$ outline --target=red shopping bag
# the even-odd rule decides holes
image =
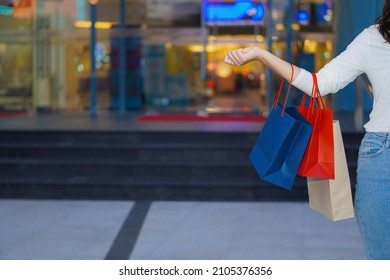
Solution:
[[[307,108],[305,105],[306,94],[304,94],[301,104],[298,108],[298,110],[307,120],[312,125],[313,130],[308,144],[297,174],[303,177],[309,177],[335,179],[334,155],[333,120],[333,113],[332,109],[326,109],[323,103],[319,92],[316,74],[312,72],[313,80],[313,85],[312,94],[310,98],[310,103]]]

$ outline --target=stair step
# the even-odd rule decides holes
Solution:
[[[250,152],[258,137],[258,133],[250,132],[202,132],[96,131],[26,131],[3,131],[0,140],[0,197],[74,199],[133,199],[170,200],[243,200],[247,201],[270,200],[294,200],[307,201],[306,178],[297,176],[293,189],[288,191],[259,179],[248,157]],[[357,153],[363,134],[345,134],[344,142],[352,186],[355,182]]]
[[[0,173],[1,176],[9,175],[16,176],[28,176],[38,174],[43,177],[46,176],[58,176],[62,175],[69,176],[79,176],[99,179],[110,178],[128,178],[126,177],[140,178],[149,177],[163,180],[169,178],[186,178],[190,179],[197,178],[205,179],[210,178],[228,179],[249,177],[256,178],[257,175],[254,169],[248,165],[221,165],[217,166],[207,165],[197,165],[193,164],[185,166],[179,165],[159,166],[161,165],[147,165],[139,166],[123,164],[111,165],[100,164],[88,165],[67,163],[65,164],[50,164],[40,163],[42,164],[24,165],[17,165],[1,166]]]
[[[234,180],[222,182],[218,180],[207,180],[189,181],[177,179],[161,181],[146,179],[130,180],[111,180],[107,181],[99,180],[73,180],[69,178],[50,178],[43,179],[39,177],[9,178],[0,178],[0,193],[1,197],[16,197],[50,199],[103,199],[136,200],[140,199],[153,200],[204,200],[259,201],[284,201],[286,200],[307,201],[307,194],[306,179],[298,177],[291,191],[286,190],[258,179],[259,180]]]
[[[243,146],[241,147],[203,147],[199,146],[181,147],[111,147],[110,146],[96,147],[92,146],[88,147],[34,147],[0,147],[0,159],[54,159],[58,158],[65,159],[76,159],[78,158],[86,160],[91,159],[98,161],[103,159],[108,161],[115,160],[153,160],[166,161],[191,160],[198,161],[202,160],[207,161],[213,161],[222,160],[229,161],[246,160],[252,148]]]
[[[210,144],[249,143],[255,143],[258,136],[256,133],[218,132],[161,132],[137,131],[124,132],[106,131],[104,132],[96,131],[12,131],[2,131],[2,136],[0,139],[0,143],[51,144],[59,144],[64,145],[83,144],[87,145],[92,143],[97,144],[123,145],[136,144],[152,144],[156,143],[163,144],[185,143],[190,144],[206,143]]]
[[[87,144],[79,143],[22,143],[0,142],[0,149],[63,149],[65,150],[74,148],[81,149],[110,149],[115,150],[130,149],[140,149],[138,148],[147,149],[169,149],[167,150],[176,149],[192,149],[196,150],[203,149],[247,149],[253,147],[252,143],[241,142],[239,143],[205,143],[201,142],[193,143],[147,143],[131,144],[120,143],[122,144],[92,143]]]

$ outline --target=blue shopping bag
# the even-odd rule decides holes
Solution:
[[[250,153],[249,157],[260,178],[266,181],[291,191],[294,182],[302,159],[312,132],[312,127],[309,123],[299,112],[295,107],[286,107],[290,87],[289,86],[284,104],[279,103],[280,94],[283,86],[283,81],[277,99],[257,140]]]

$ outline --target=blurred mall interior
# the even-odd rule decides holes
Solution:
[[[344,48],[358,31],[373,23],[383,1],[308,0],[83,0],[0,0],[0,111],[78,112],[96,109],[100,111],[139,110],[182,112],[266,114],[281,80],[257,61],[241,67],[233,67],[224,63],[223,58],[229,49],[257,45],[311,71],[318,70]],[[353,111],[357,105],[345,99],[357,92],[355,85],[347,94],[328,97],[326,101],[337,110]],[[369,95],[363,94],[364,108],[369,109],[371,105]],[[294,92],[291,103],[298,102],[300,93]],[[368,84],[363,82],[363,90],[369,89]],[[92,17],[96,27],[91,29]],[[91,56],[91,44],[94,50]]]
[[[297,176],[293,190],[287,191],[260,179],[248,156],[257,138],[281,80],[258,61],[239,67],[224,64],[225,53],[231,49],[257,45],[310,71],[316,71],[347,47],[356,35],[374,22],[381,12],[383,0],[0,0],[0,214],[0,259],[174,259],[365,259],[364,251],[355,218],[339,223],[331,223],[309,208],[306,178]],[[363,116],[371,109],[370,83],[362,76],[339,94],[327,96],[326,103],[333,108],[342,129],[352,190],[356,181],[356,162],[362,134]],[[253,121],[169,122],[139,122],[137,118],[161,112],[181,116],[257,119]],[[302,94],[296,90],[291,93],[290,104],[297,104]],[[345,111],[346,118],[338,118]]]

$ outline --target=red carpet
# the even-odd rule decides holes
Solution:
[[[22,115],[25,113],[17,112],[0,112],[0,118],[1,118],[13,117]]]
[[[137,122],[203,122],[207,121],[220,122],[226,121],[227,122],[265,122],[266,118],[261,116],[255,115],[215,115],[201,116],[189,114],[148,114],[141,116],[136,119]]]

